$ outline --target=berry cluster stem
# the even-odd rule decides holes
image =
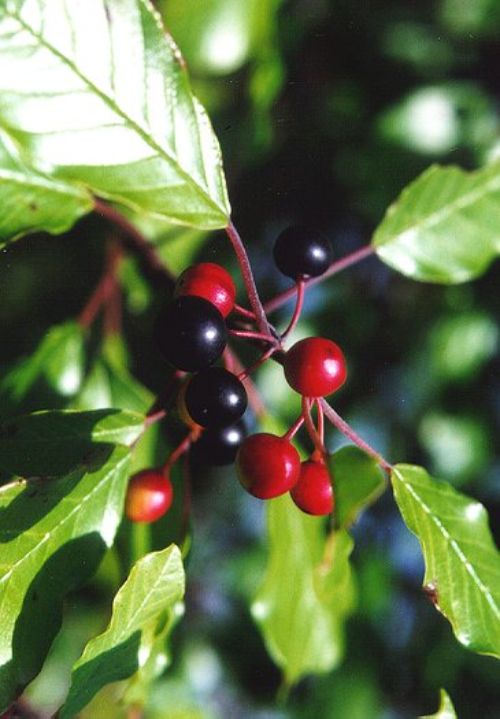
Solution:
[[[250,304],[254,314],[256,323],[260,333],[272,338],[272,336],[266,314],[258,293],[250,263],[246,250],[240,236],[233,223],[231,221],[225,229],[227,235],[232,245],[238,261]]]
[[[340,431],[363,451],[374,459],[380,467],[389,473],[392,471],[392,465],[388,462],[375,450],[358,435],[352,428],[328,403],[325,399],[320,399],[324,414],[329,421]]]
[[[305,280],[302,278],[298,278],[296,285],[296,302],[293,314],[290,320],[289,324],[281,336],[282,343],[285,340],[295,327],[300,317],[303,307],[304,298],[305,294]]]

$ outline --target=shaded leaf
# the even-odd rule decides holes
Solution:
[[[481,504],[458,492],[448,484],[430,477],[424,469],[409,465],[396,465],[391,476],[395,497],[405,522],[420,541],[425,559],[425,571],[424,584],[437,607],[451,623],[454,633],[462,644],[475,651],[500,657],[500,554],[496,548],[488,526],[487,513]]]
[[[287,682],[291,684],[307,673],[325,672],[337,665],[343,655],[343,622],[352,609],[354,602],[354,590],[349,558],[353,544],[347,532],[334,533],[326,540],[324,520],[300,513],[287,495],[268,502],[269,559],[264,579],[252,605],[252,613],[260,627],[270,654],[283,671]]]
[[[61,621],[61,604],[65,595],[90,577],[98,566],[106,548],[112,544],[121,516],[129,469],[129,451],[124,446],[113,449],[103,447],[94,449],[91,463],[55,480],[34,482],[18,481],[0,488],[0,539],[1,543],[0,592],[0,711],[6,708],[39,671]]]
[[[333,478],[333,484],[335,496],[335,515],[338,526],[342,528],[347,528],[355,521],[360,512],[379,497],[386,487],[386,481],[384,473],[374,460],[356,447],[348,446],[342,448],[330,456],[328,464]]]
[[[93,204],[92,196],[82,187],[51,178],[27,166],[17,155],[15,147],[8,135],[0,130],[0,202],[2,209],[0,216],[0,247],[9,240],[18,238],[28,233],[42,230],[55,234],[59,234],[71,228],[78,218],[91,211]]]
[[[87,463],[89,454],[98,442],[109,446],[115,444],[129,445],[139,437],[144,428],[144,418],[141,414],[110,409],[87,412],[65,411],[43,411],[6,421],[0,424],[0,451],[2,471],[26,477],[44,475],[55,476],[63,473],[78,465]]]
[[[451,700],[449,696],[445,690],[441,688],[440,695],[440,704],[436,714],[423,716],[419,719],[456,719],[457,716]]]
[[[407,187],[389,209],[374,235],[373,242],[379,258],[398,271],[416,280],[451,284],[465,282],[480,275],[500,252],[500,235],[497,228],[500,221],[500,163],[495,163],[480,170],[468,173],[456,167],[432,166]]]
[[[71,687],[66,701],[60,713],[61,719],[69,719],[88,703],[97,692],[108,683],[128,678],[147,662],[155,643],[155,637],[162,625],[169,624],[168,619],[177,603],[182,599],[184,592],[184,574],[180,551],[174,544],[162,551],[146,555],[135,564],[128,578],[115,596],[111,620],[105,632],[89,642],[73,669]]]
[[[52,167],[56,176],[83,183],[96,193],[137,210],[151,213],[178,223],[213,229],[225,226],[228,221],[229,209],[219,147],[205,112],[191,92],[185,65],[174,42],[161,25],[159,17],[148,0],[93,0],[82,5],[78,0],[52,0],[35,4],[24,0],[7,0],[0,26],[0,119],[8,128],[36,167]]]
[[[14,413],[18,414],[35,409],[40,409],[57,404],[64,404],[79,391],[83,379],[85,358],[84,351],[84,338],[81,327],[75,322],[67,322],[50,329],[32,355],[22,360],[0,380],[0,416],[7,416]]]

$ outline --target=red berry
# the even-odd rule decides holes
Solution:
[[[260,499],[269,499],[286,493],[292,488],[298,479],[300,471],[300,458],[298,452],[288,440],[269,433],[258,433],[249,437],[244,441],[237,454],[236,462],[238,477],[242,485],[252,495]]]
[[[214,263],[201,263],[187,268],[179,277],[176,284],[175,293],[176,297],[189,295],[201,297],[212,303],[225,318],[232,311],[236,297],[236,289],[230,274],[222,267]]]
[[[340,348],[332,341],[322,338],[309,338],[296,342],[285,355],[284,364],[285,376],[290,386],[304,397],[322,397],[327,396],[339,389],[345,383],[347,372],[345,358]]]
[[[170,479],[157,470],[153,469],[147,469],[137,473],[130,479],[127,491],[125,507],[126,515],[132,522],[154,522],[167,512],[173,502],[173,488]]]
[[[297,482],[290,492],[292,498],[296,505],[303,511],[312,515],[325,515],[330,514],[333,510],[334,503],[333,498],[333,492],[330,475],[327,468],[323,462],[309,460],[302,463],[299,478]]]

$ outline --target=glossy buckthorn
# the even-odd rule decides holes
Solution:
[[[284,370],[287,381],[291,387],[303,396],[310,397],[322,397],[327,396],[339,389],[345,382],[347,374],[346,364],[344,356],[338,345],[328,339],[320,338],[307,338],[294,344],[285,355],[284,362]]]
[[[170,479],[156,469],[146,469],[135,474],[130,480],[128,485],[125,506],[126,515],[132,522],[154,522],[166,513],[171,506],[173,499],[173,489]]]
[[[277,267],[283,274],[294,279],[301,277],[315,277],[321,275],[327,270],[333,259],[333,251],[329,240],[316,230],[301,226],[293,226],[284,230],[276,239],[273,251],[274,259]]]
[[[224,350],[227,339],[227,331],[224,319],[219,311],[207,300],[199,297],[185,296],[175,299],[169,303],[160,315],[156,323],[155,332],[156,341],[160,350],[164,356],[175,368],[191,372],[197,371],[209,366],[217,360]]]
[[[192,456],[194,461],[198,463],[205,463],[209,465],[218,466],[228,465],[234,462],[239,449],[246,436],[246,430],[244,422],[240,421],[225,427],[212,429],[208,429],[204,431],[200,438],[192,447]]]
[[[269,499],[283,494],[291,490],[297,481],[300,473],[300,458],[298,452],[288,440],[269,433],[259,433],[250,436],[244,441],[237,454],[236,462],[238,478],[243,487],[252,495],[261,499]]]
[[[236,297],[236,289],[230,274],[220,265],[213,263],[199,263],[188,268],[179,276],[175,289],[175,296],[197,296],[205,299],[213,304],[225,318],[232,311]]]
[[[188,413],[192,420],[203,427],[218,427],[228,425],[238,420],[246,410],[247,404],[247,395],[243,384],[236,375],[221,367],[211,367],[196,374],[190,379],[185,392],[185,405]]]
[[[333,492],[330,475],[326,465],[322,462],[309,460],[301,464],[299,479],[290,492],[292,498],[295,504],[303,511],[312,515],[325,515],[330,514],[333,510],[334,503],[333,498]]]

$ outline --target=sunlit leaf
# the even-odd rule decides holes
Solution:
[[[81,657],[73,667],[72,682],[66,702],[60,712],[61,719],[69,719],[85,706],[102,687],[109,683],[127,678],[146,664],[154,647],[156,635],[165,624],[169,626],[172,612],[176,604],[182,599],[184,592],[184,574],[180,551],[174,544],[162,551],[146,555],[133,567],[129,576],[114,598],[112,618],[105,632],[88,643]]]
[[[456,167],[432,166],[405,189],[388,211],[375,233],[373,241],[378,256],[390,266],[413,279],[441,283],[458,283],[467,281],[480,275],[500,252],[500,235],[497,228],[500,221],[500,164],[496,163],[475,172],[468,173]]]
[[[488,526],[487,513],[481,504],[459,493],[448,484],[430,477],[422,468],[409,465],[396,465],[391,476],[396,500],[408,527],[415,533],[421,544],[425,561],[424,585],[436,606],[450,622],[459,641],[467,647],[478,652],[500,657],[500,554],[496,548]]]
[[[265,577],[252,605],[252,613],[260,627],[270,654],[283,671],[286,682],[291,684],[307,673],[325,672],[337,665],[343,654],[343,624],[346,617],[353,609],[354,593],[352,574],[349,559],[353,544],[347,532],[334,533],[326,540],[324,523],[321,518],[308,516],[298,510],[287,495],[268,502],[269,559]]]
[[[121,516],[129,468],[129,450],[124,447],[95,446],[86,464],[57,479],[34,481],[16,481],[0,489],[0,539],[1,543],[0,592],[0,711],[4,710],[39,671],[52,641],[60,626],[62,600],[69,591],[80,585],[94,573],[107,547],[112,544]]]
[[[85,184],[95,193],[143,212],[149,212],[177,223],[213,229],[227,225],[229,211],[219,147],[205,112],[191,92],[184,62],[174,42],[161,25],[159,17],[147,0],[93,0],[82,4],[79,0],[47,0],[37,3],[26,0],[7,0],[0,11],[0,123],[6,126],[36,167],[51,168],[55,176]]]
[[[83,379],[85,358],[84,351],[84,337],[81,327],[75,322],[69,322],[51,328],[31,356],[18,362],[0,381],[0,415],[18,414],[35,409],[64,405],[79,391]]]
[[[68,411],[43,411],[5,421],[0,424],[0,451],[2,471],[26,477],[35,476],[55,476],[68,471],[77,465],[83,465],[87,462],[88,454],[98,442],[109,446],[115,444],[129,445],[137,439],[144,429],[144,417],[136,413],[108,409],[86,412]]]
[[[0,247],[9,240],[15,239],[27,233],[43,230],[55,234],[59,234],[71,228],[78,218],[91,210],[93,205],[92,197],[84,188],[57,180],[36,171],[25,164],[17,155],[14,145],[8,136],[0,130],[0,202],[2,209],[0,216]]]
[[[329,466],[332,476],[335,495],[335,514],[338,525],[342,528],[348,527],[352,524],[363,509],[377,499],[386,487],[386,480],[383,472],[373,459],[356,447],[348,446],[342,448],[329,457]]]
[[[457,719],[457,716],[451,700],[449,696],[445,690],[441,688],[440,695],[440,704],[436,714],[423,716],[419,719]]]

